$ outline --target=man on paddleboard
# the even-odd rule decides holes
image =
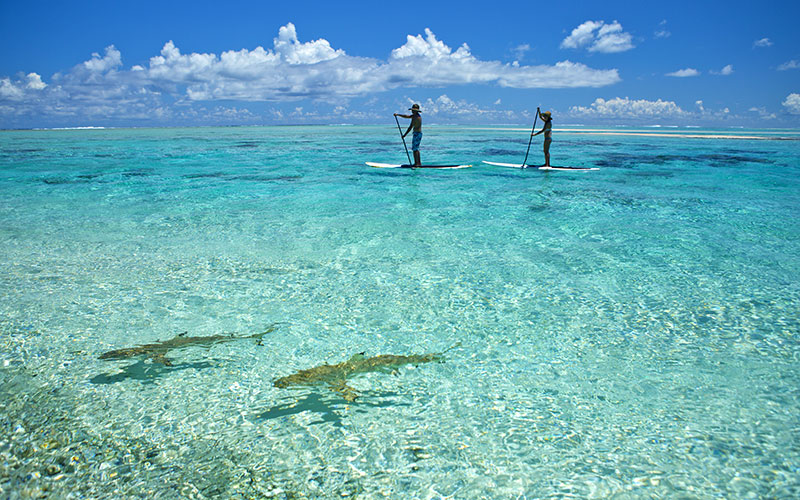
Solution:
[[[420,107],[418,104],[414,104],[409,109],[413,113],[409,115],[394,113],[395,117],[399,116],[407,119],[411,119],[411,123],[406,131],[402,136],[404,138],[413,128],[412,145],[412,149],[414,157],[414,166],[420,166],[421,162],[419,149],[422,137],[422,121]]]
[[[543,150],[545,158],[545,167],[550,167],[550,155],[549,150],[552,139],[552,123],[551,112],[549,111],[542,113],[537,106],[537,113],[544,123],[543,128],[538,132],[531,134],[534,136],[544,133],[544,141]]]

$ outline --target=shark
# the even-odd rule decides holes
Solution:
[[[262,345],[262,338],[276,329],[276,325],[272,324],[265,331],[247,336],[235,336],[231,334],[227,334],[198,337],[187,336],[187,332],[182,333],[169,340],[109,351],[100,355],[98,359],[105,360],[117,360],[141,357],[166,366],[173,366],[172,362],[166,355],[171,351],[195,346],[208,347],[216,344],[245,339],[255,339],[257,345]]]
[[[358,396],[357,392],[347,385],[347,379],[352,376],[369,372],[377,372],[390,373],[405,365],[427,363],[436,361],[443,362],[445,352],[439,353],[404,355],[385,354],[367,358],[363,352],[354,355],[346,361],[335,364],[325,364],[312,368],[299,371],[293,374],[276,379],[273,385],[278,388],[287,388],[295,386],[303,386],[326,385],[345,400],[349,402],[355,401]]]

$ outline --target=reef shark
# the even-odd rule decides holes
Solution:
[[[355,390],[347,385],[347,378],[361,373],[374,372],[393,372],[403,365],[425,363],[444,360],[444,352],[407,356],[386,354],[367,358],[364,353],[355,354],[347,361],[332,365],[326,364],[298,372],[275,380],[274,386],[278,388],[287,388],[293,386],[307,386],[325,384],[344,399],[350,402],[354,401],[358,396]]]
[[[232,334],[201,337],[188,337],[185,332],[169,340],[109,351],[100,355],[98,359],[105,360],[113,360],[126,359],[141,356],[166,366],[172,366],[172,361],[166,357],[167,353],[173,350],[197,346],[206,347],[217,344],[236,340],[255,339],[257,345],[262,345],[262,337],[275,330],[276,325],[272,324],[263,332],[248,336],[236,336]]]

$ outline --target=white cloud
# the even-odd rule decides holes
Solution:
[[[594,32],[603,25],[603,21],[586,21],[574,29],[569,36],[562,41],[561,48],[580,48],[585,46],[592,42],[595,38]]]
[[[453,100],[444,93],[435,99],[427,99],[421,103],[421,107],[426,116],[434,118],[438,121],[445,122],[455,119],[457,122],[460,117],[467,117],[480,118],[482,122],[491,121],[514,121],[519,119],[520,114],[515,111],[482,106],[465,100]],[[501,105],[500,98],[492,105],[497,106]],[[409,98],[408,104],[415,102]]]
[[[12,82],[10,78],[2,78],[0,81],[0,99],[14,100],[18,100],[24,97],[25,93],[23,88],[18,83],[16,84]]]
[[[666,76],[677,77],[692,77],[697,76],[701,73],[695,69],[691,68],[686,68],[671,73],[667,73]]]
[[[114,69],[122,65],[121,53],[112,45],[108,47],[107,46],[105,55],[101,58],[98,53],[93,53],[91,59],[83,63],[83,67],[93,73],[104,73]]]
[[[782,104],[786,109],[789,113],[794,114],[800,115],[800,94],[796,93],[791,93],[793,94],[789,94]]]
[[[294,107],[290,112],[285,112],[278,109],[271,109],[266,112],[274,122],[295,124],[306,123],[312,124],[321,122],[332,123],[348,123],[370,121],[385,119],[385,114],[379,115],[373,112],[369,112],[349,109],[346,105],[333,105],[332,107],[321,109],[308,109],[303,106]]]
[[[0,79],[0,100],[8,100],[15,101],[24,100],[28,94],[35,95],[36,91],[40,91],[46,88],[47,84],[42,81],[40,76],[36,73],[30,73],[15,82],[8,78],[4,78]]]
[[[575,116],[583,116],[603,118],[631,118],[635,119],[646,118],[668,118],[683,117],[687,115],[675,102],[662,100],[650,101],[642,99],[638,100],[617,97],[609,100],[598,98],[588,107],[574,106],[570,108],[570,113]],[[702,107],[702,101],[698,103]]]
[[[125,116],[147,117],[148,110],[163,109],[204,101],[232,100],[249,102],[260,101],[285,102],[307,99],[332,102],[398,88],[431,87],[478,84],[517,88],[569,88],[606,86],[621,81],[617,69],[593,69],[581,63],[563,61],[548,65],[526,66],[476,58],[466,43],[453,50],[427,28],[424,35],[408,36],[405,43],[391,52],[386,60],[353,56],[333,47],[324,38],[303,43],[298,39],[296,27],[290,23],[280,28],[271,50],[262,47],[213,53],[182,53],[172,41],[166,42],[159,54],[150,58],[148,63],[123,69],[122,54],[112,45],[66,72],[55,74],[47,84],[35,72],[21,79],[0,78],[0,105],[6,114],[72,115],[91,114],[104,117]],[[612,40],[622,29],[614,24],[602,26],[602,39]],[[183,111],[161,115],[176,116]]]
[[[408,34],[406,44],[392,51],[391,58],[396,60],[419,56],[430,58],[435,60],[452,57],[465,59],[470,57],[470,50],[465,42],[455,53],[445,44],[441,41],[437,40],[431,29],[425,29],[426,37],[424,38],[420,35],[412,36]]]
[[[42,90],[48,85],[41,80],[41,76],[36,73],[31,72],[27,76],[27,81],[26,88],[36,90]]]
[[[297,37],[296,29],[293,23],[288,23],[287,25],[280,28],[278,37],[274,39],[274,45],[275,51],[282,56],[282,58],[290,64],[313,64],[345,55],[344,51],[340,50],[334,50],[327,40],[321,39],[305,43],[300,43]]]
[[[586,47],[589,52],[613,53],[626,51],[634,48],[632,41],[632,35],[624,32],[620,23],[616,21],[610,24],[606,24],[605,21],[586,21],[574,29],[569,36],[564,39],[561,44],[561,48],[574,48],[576,49]]]
[[[497,84],[503,87],[524,88],[567,88],[603,86],[620,81],[617,70],[596,70],[579,63],[567,61],[559,62],[552,66],[528,66],[503,64],[497,61],[481,61],[472,55],[468,46],[464,44],[455,51],[437,39],[430,29],[425,29],[426,36],[408,36],[406,44],[392,52],[387,64],[379,66],[376,72],[383,77],[382,88],[459,85],[475,83],[482,84]]]
[[[724,67],[719,71],[711,71],[711,74],[721,75],[723,76],[727,76],[731,75],[734,71],[733,66],[729,64]]]
[[[525,54],[531,50],[531,48],[529,44],[522,44],[512,49],[512,52],[517,60],[522,59],[525,55]]]
[[[483,109],[474,103],[470,103],[464,100],[456,101],[443,94],[434,100],[429,98],[424,102],[422,107],[430,116],[447,115],[480,114],[491,112],[492,110]]]
[[[620,81],[617,70],[595,70],[581,63],[576,63],[567,60],[556,63],[552,66],[533,66],[519,67],[519,71],[504,71],[498,75],[497,83],[503,87],[522,88],[568,88],[591,87],[601,87]]]
[[[602,26],[598,32],[598,37],[594,44],[588,50],[604,53],[613,53],[626,51],[634,48],[631,35],[622,31],[622,27],[616,20],[613,24]]]
[[[763,38],[758,40],[754,41],[753,46],[756,47],[769,47],[773,45],[773,43],[768,39],[770,38]]]
[[[800,68],[800,63],[796,60],[791,60],[784,63],[777,67],[778,71],[783,71],[792,69],[796,69]]]
[[[671,34],[666,28],[667,21],[666,20],[662,20],[659,24],[658,28],[654,33],[655,38],[667,38],[672,35]]]
[[[753,107],[748,110],[751,112],[758,114],[759,118],[762,119],[768,120],[777,119],[777,114],[768,112],[765,107]]]
[[[423,108],[431,115],[460,114],[465,114],[480,113],[481,109],[477,105],[469,103],[463,100],[459,102],[454,101],[446,95],[441,95],[435,100],[429,99],[423,104]]]
[[[295,26],[290,23],[280,29],[279,36],[274,39],[274,51],[258,47],[253,50],[227,51],[218,56],[214,54],[184,54],[170,41],[165,44],[160,55],[152,57],[147,67],[138,66],[127,72],[110,71],[121,65],[121,54],[111,45],[102,59],[97,54],[64,77],[76,86],[91,77],[77,68],[89,69],[97,85],[97,73],[108,72],[105,84],[110,87],[129,86],[155,87],[160,92],[175,95],[182,93],[179,87],[185,87],[185,96],[192,100],[229,99],[251,101],[282,101],[303,98],[336,98],[361,95],[401,87],[416,87],[472,84],[498,84],[505,87],[532,88],[596,87],[615,83],[620,80],[617,70],[596,70],[582,64],[563,61],[550,66],[525,66],[504,64],[497,61],[482,61],[472,55],[467,44],[462,44],[455,52],[426,28],[426,36],[408,36],[404,45],[392,51],[387,61],[350,56],[341,50],[334,50],[325,39],[302,43],[297,38]]]

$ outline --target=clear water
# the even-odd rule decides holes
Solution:
[[[380,170],[366,167],[363,161],[406,162],[393,127],[277,127],[249,128],[1,132],[0,143],[0,489],[4,498],[166,498],[797,498],[800,494],[800,142],[787,130],[788,140],[712,139],[555,133],[553,163],[602,167],[596,173],[519,171],[480,165],[480,160],[519,162],[527,144],[527,131],[428,127],[423,142],[423,161],[474,163],[471,169],[447,171]],[[445,361],[358,375],[347,382],[360,396],[351,403],[326,386],[274,388],[274,379],[316,366],[343,362],[355,353],[408,355],[447,351]],[[144,357],[100,361],[103,352],[187,336],[252,335],[272,326],[261,345],[246,339],[170,351],[171,367]]]

